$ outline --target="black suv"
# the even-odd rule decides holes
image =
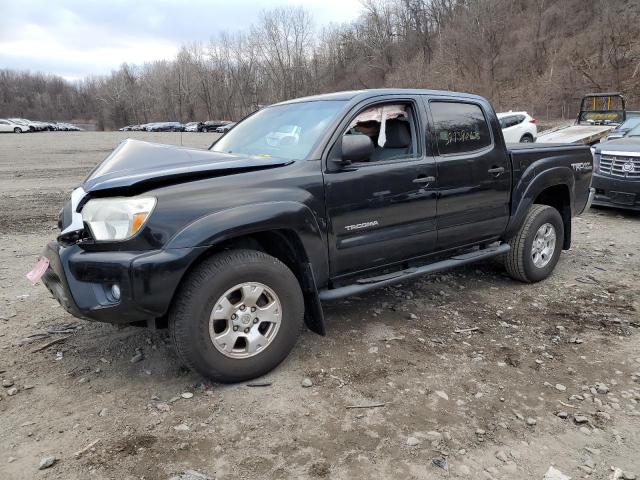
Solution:
[[[640,211],[640,124],[628,132],[624,137],[597,144],[593,147],[595,171],[593,177],[592,185],[595,189],[594,205],[609,206],[626,209]]]
[[[486,99],[472,95],[436,91],[383,89],[329,94],[289,101],[267,107],[244,119],[206,151],[127,140],[94,169],[60,213],[58,240],[49,244],[32,276],[35,282],[41,271],[45,285],[66,309],[77,317],[114,323],[168,327],[182,361],[208,378],[229,382],[245,380],[268,372],[285,358],[294,345],[303,322],[316,333],[325,334],[322,303],[487,258],[502,256],[510,276],[525,282],[538,282],[552,273],[562,251],[571,245],[571,218],[589,207],[592,157],[588,147],[527,144],[506,148],[497,117]]]

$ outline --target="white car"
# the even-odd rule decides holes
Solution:
[[[526,112],[514,112],[510,111],[497,114],[503,134],[506,143],[528,143],[535,142],[537,135],[537,131],[536,120]]]
[[[219,127],[214,131],[217,133],[225,133],[231,129],[236,123],[237,122],[232,122],[225,125]]]
[[[24,133],[29,131],[29,127],[25,125],[13,122],[7,119],[0,119],[0,132]]]
[[[32,122],[29,120],[21,118],[9,118],[8,120],[11,122],[26,126],[28,130],[28,131],[32,132],[37,130],[36,125]]]

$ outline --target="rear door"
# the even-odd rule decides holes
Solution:
[[[398,138],[392,139],[391,123],[397,124],[399,120],[387,121],[386,141],[385,148],[380,147],[376,137],[374,137],[376,148],[370,161],[352,164],[342,169],[336,169],[327,163],[324,174],[327,214],[329,221],[329,249],[332,277],[338,277],[423,255],[434,250],[436,242],[436,168],[435,159],[427,149],[425,111],[419,97],[402,96],[384,101],[371,101],[356,108],[347,118],[341,128],[336,142],[340,142],[343,134],[352,134],[357,118],[367,118],[368,111],[382,107],[394,109],[398,105],[406,106],[408,127],[410,132],[410,145],[398,144]]]
[[[438,185],[437,224],[438,233],[437,242],[438,249],[445,249],[497,238],[503,233],[508,223],[511,186],[511,163],[501,138],[492,133],[498,131],[499,125],[487,104],[479,101],[453,98],[427,99],[430,117],[430,128],[433,148],[436,155]]]

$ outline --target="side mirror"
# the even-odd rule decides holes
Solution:
[[[369,136],[360,134],[352,134],[348,135],[343,135],[341,142],[341,163],[346,164],[354,162],[364,162],[369,160],[374,150],[373,142]]]

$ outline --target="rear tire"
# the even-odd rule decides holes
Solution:
[[[22,131],[20,128],[16,127],[15,129],[14,127],[14,133],[18,134],[23,132]]]
[[[546,205],[534,204],[530,209],[519,231],[509,242],[511,249],[507,254],[505,260],[505,266],[509,275],[514,279],[529,283],[538,282],[548,277],[553,271],[559,259],[564,239],[564,226],[561,215],[555,208]]]
[[[533,143],[533,138],[530,134],[526,134],[522,136],[520,140],[520,143]]]
[[[282,362],[293,348],[303,324],[304,306],[302,291],[295,275],[279,260],[262,252],[251,250],[232,250],[212,256],[199,265],[188,275],[176,296],[169,315],[169,330],[177,352],[185,365],[211,380],[223,382],[236,382],[248,380],[265,374]]]

